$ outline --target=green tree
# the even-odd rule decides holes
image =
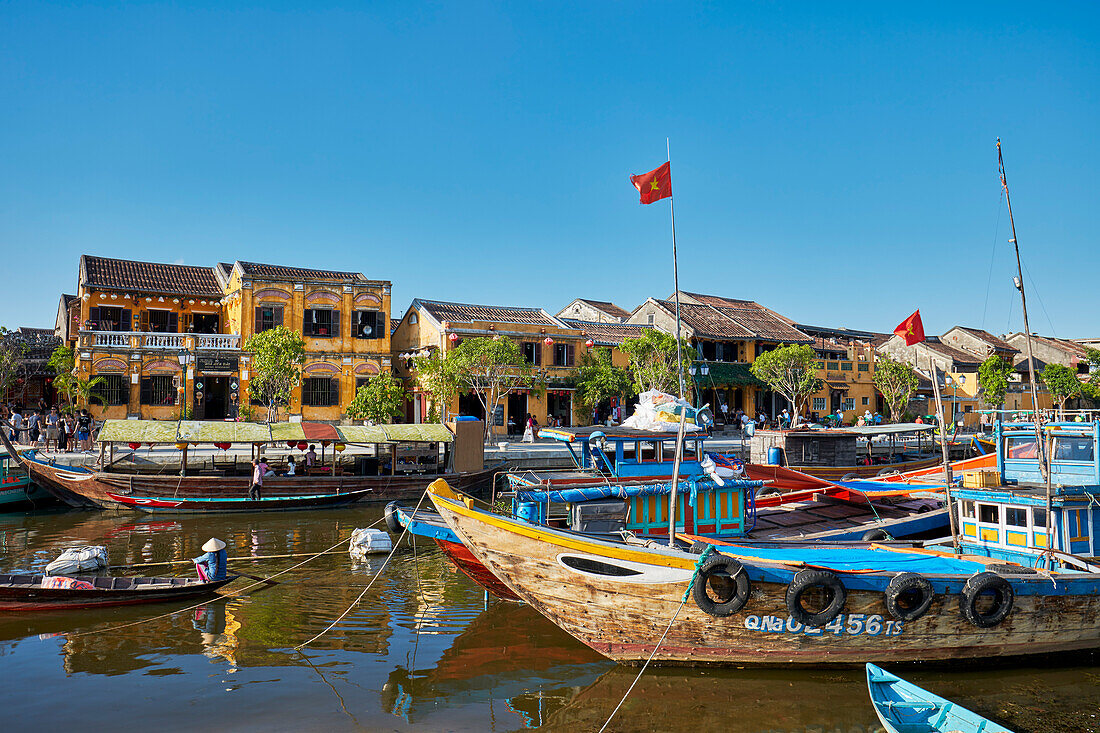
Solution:
[[[15,333],[8,331],[5,327],[0,327],[0,398],[5,398],[16,386],[23,368],[23,359],[26,353],[26,345]]]
[[[641,337],[625,340],[620,348],[630,359],[630,371],[633,377],[635,390],[640,393],[651,390],[658,390],[675,395],[679,393],[680,373],[685,375],[686,400],[691,398],[691,380],[686,376],[693,362],[696,351],[687,339],[681,339],[682,362],[677,366],[676,340],[674,336],[655,329],[646,329]]]
[[[989,405],[999,407],[1003,405],[1009,382],[1009,378],[1013,371],[1011,362],[998,355],[991,355],[979,366],[978,378],[979,384],[984,393],[984,400]]]
[[[74,402],[76,394],[75,389],[76,378],[74,374],[75,362],[75,354],[73,349],[61,344],[55,348],[46,364],[55,374],[53,385],[57,392],[64,397],[71,407]]]
[[[84,408],[89,407],[93,398],[101,402],[106,398],[96,389],[107,381],[101,375],[88,378],[74,377],[71,387],[74,401],[76,406]]]
[[[429,411],[429,421],[444,420],[446,408],[458,393],[458,380],[454,368],[454,361],[442,358],[438,351],[433,351],[426,356],[416,357],[412,360],[415,373],[415,380],[421,389],[432,396],[432,405]]]
[[[1064,412],[1065,404],[1069,399],[1082,394],[1082,385],[1078,378],[1075,369],[1059,364],[1047,364],[1039,374],[1039,378],[1050,392],[1053,398],[1058,404],[1059,413]]]
[[[389,372],[385,372],[368,380],[368,382],[357,389],[354,399],[348,405],[345,412],[349,418],[357,420],[368,420],[378,424],[401,417],[404,413],[405,391],[400,382]]]
[[[755,377],[786,398],[793,407],[792,427],[797,424],[802,413],[802,408],[811,395],[821,390],[824,381],[816,376],[817,368],[817,356],[812,347],[805,344],[778,347],[760,354],[750,366],[750,370]]]
[[[909,365],[899,362],[884,354],[878,358],[873,379],[874,384],[883,397],[890,410],[891,421],[897,422],[903,413],[913,393],[919,384],[918,377]]]
[[[485,424],[487,440],[490,435],[494,408],[511,393],[521,389],[541,390],[545,385],[545,381],[535,368],[525,361],[521,348],[516,342],[506,337],[479,337],[464,340],[456,347],[448,351],[444,361],[450,362],[446,369],[453,377],[459,393],[469,392],[475,395],[483,407],[486,417]]]
[[[622,397],[632,391],[633,381],[628,370],[613,365],[611,350],[607,348],[598,348],[583,355],[578,370],[575,394],[578,408],[590,415],[601,402],[612,397]]]
[[[288,404],[293,391],[300,383],[301,367],[305,359],[305,343],[301,335],[283,326],[276,327],[253,335],[245,343],[243,349],[251,354],[251,376],[248,386],[249,397],[268,406],[268,422],[276,421],[279,404]]]

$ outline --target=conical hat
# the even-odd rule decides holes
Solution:
[[[212,538],[203,545],[201,549],[206,552],[212,552],[221,550],[226,547],[226,542],[216,538]]]

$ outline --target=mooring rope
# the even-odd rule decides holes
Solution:
[[[410,532],[407,524],[397,541],[393,545],[382,565],[354,601],[333,621],[323,630],[305,642],[293,648],[299,652],[303,649],[327,633],[341,621],[356,607],[384,570],[405,537]],[[412,517],[418,511],[427,493],[426,487],[413,511]]]
[[[107,633],[161,619],[198,608],[205,605],[238,597],[257,586],[266,585],[268,581],[300,567],[348,542],[347,537],[328,548],[311,556],[305,560],[272,575],[262,580],[254,582],[238,590],[227,593],[222,593],[190,606],[175,610],[156,616],[100,630],[81,632],[70,632],[68,636],[79,637],[95,633]],[[383,520],[380,519],[370,526],[376,525]]]
[[[696,579],[704,562],[716,549],[709,544],[696,563],[693,573],[679,605],[663,634],[622,698],[611,713],[607,720],[600,729],[599,733],[603,733],[626,700],[638,682],[667,636],[680,612],[690,596]]]

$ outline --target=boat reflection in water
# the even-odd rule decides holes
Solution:
[[[596,653],[572,639],[525,604],[497,600],[481,612],[439,657],[434,667],[417,668],[414,658],[408,666],[399,666],[391,672],[382,690],[381,707],[412,724],[436,716],[441,708],[466,706],[472,703],[503,706],[518,716],[525,727],[536,727],[544,722],[548,710],[563,707],[582,688],[593,682],[612,665]]]

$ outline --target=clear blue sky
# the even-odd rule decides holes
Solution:
[[[1090,4],[719,3],[689,7],[682,3],[311,3],[170,3],[80,4],[4,3],[0,8],[0,224],[5,286],[0,294],[0,326],[52,326],[59,292],[74,290],[80,253],[205,265],[236,259],[353,270],[393,282],[395,316],[415,297],[560,308],[576,296],[611,300],[626,308],[672,291],[668,201],[641,207],[627,177],[660,165],[670,136],[682,288],[754,299],[802,323],[888,331],[919,306],[930,334],[960,323],[1000,333],[1022,327],[1006,218],[997,177],[995,139],[1002,137],[1022,252],[1030,277],[1033,328],[1064,337],[1100,337],[1097,180],[1100,73],[1098,6]]]

